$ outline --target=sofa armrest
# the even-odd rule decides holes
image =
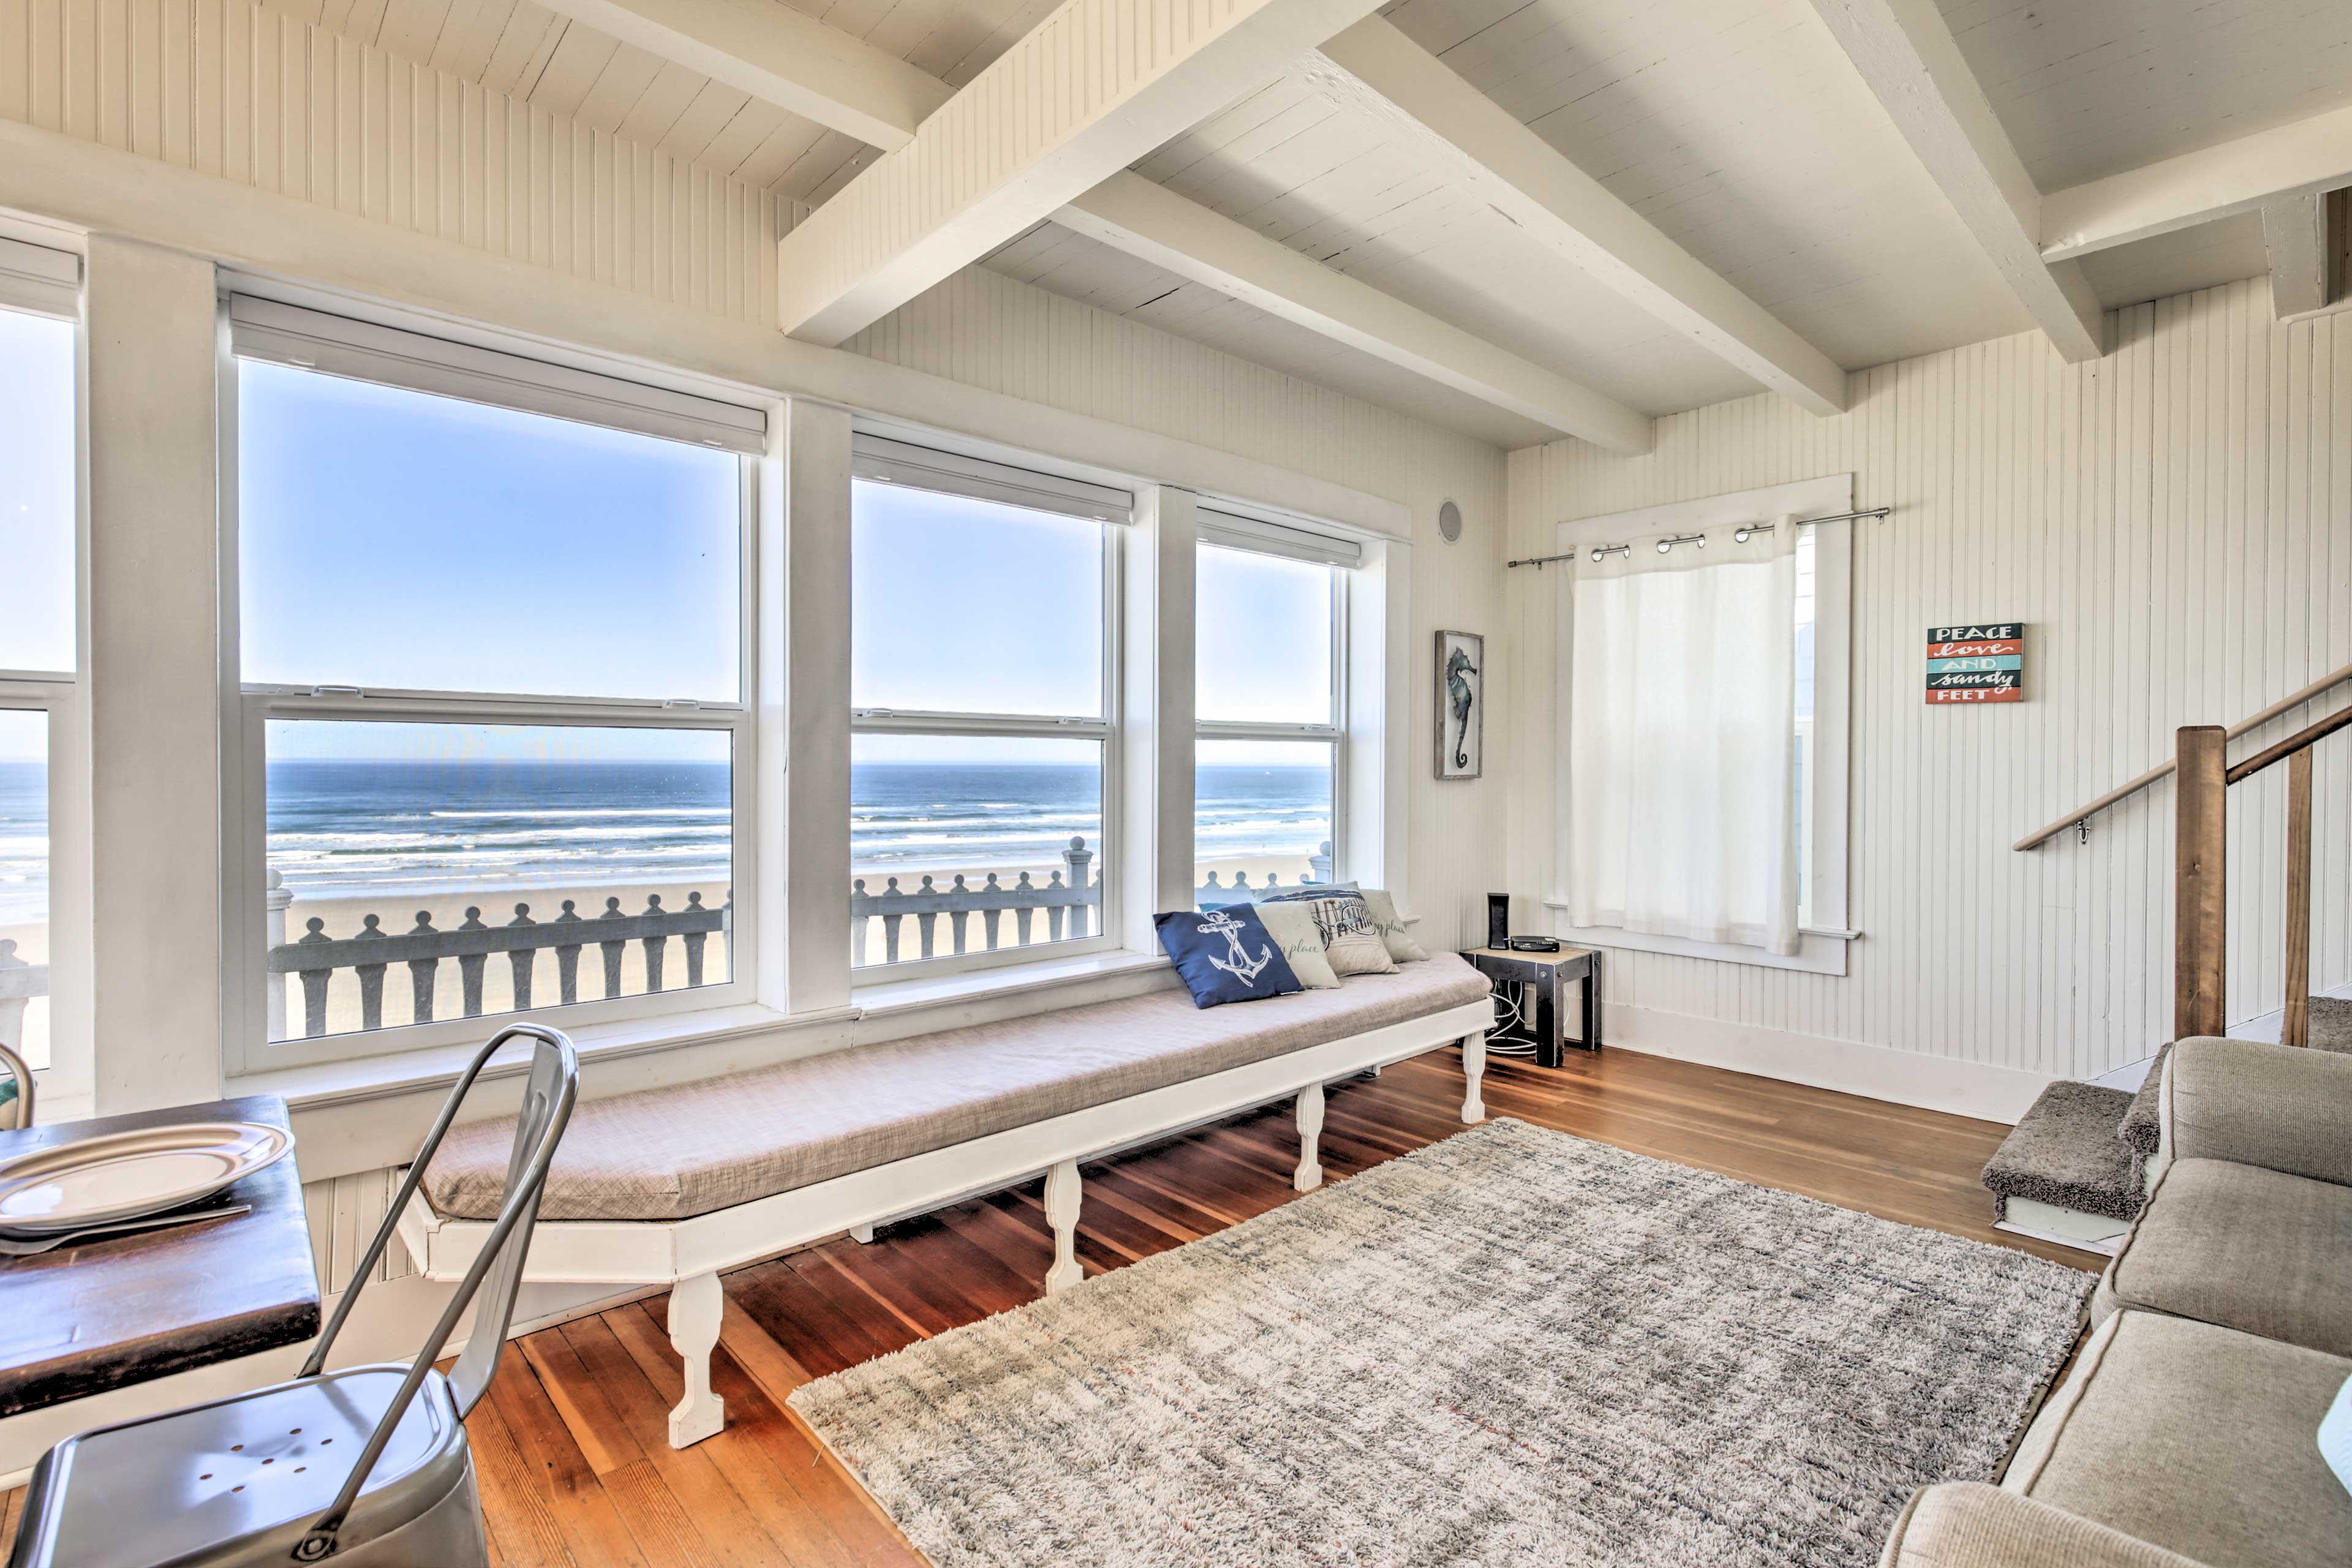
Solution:
[[[1916,1493],[1896,1523],[1881,1561],[1881,1568],[2200,1568],[2195,1561],[2143,1542],[2102,1524],[1988,1484],[1944,1483]]]
[[[2180,1040],[2166,1057],[2159,1110],[2161,1131],[2160,1163],[2184,1158],[2222,1160],[2352,1186],[2352,1056],[2256,1041],[2202,1037]]]

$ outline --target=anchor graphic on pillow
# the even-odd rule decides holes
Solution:
[[[1273,955],[1270,945],[1262,949],[1254,961],[1247,955],[1243,946],[1242,933],[1247,929],[1227,911],[1221,910],[1202,920],[1198,930],[1205,935],[1223,935],[1228,942],[1230,961],[1205,954],[1211,966],[1233,975],[1245,984],[1253,984],[1271,961]]]

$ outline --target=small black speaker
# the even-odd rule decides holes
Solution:
[[[1487,900],[1487,933],[1486,945],[1492,949],[1503,949],[1508,941],[1510,900],[1507,894],[1489,894]]]

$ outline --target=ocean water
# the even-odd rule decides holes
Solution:
[[[629,762],[586,763],[287,761],[269,766],[268,859],[299,898],[499,892],[536,887],[658,881],[704,885],[713,903],[728,886],[731,827],[725,765]],[[1073,836],[1101,853],[1100,777],[1094,769],[1070,766],[889,763],[853,768],[852,871],[865,876],[1057,866]],[[1315,768],[1206,767],[1198,773],[1197,842],[1202,858],[1306,854],[1329,837],[1329,774]]]
[[[38,923],[47,918],[47,792],[46,763],[0,761],[0,924]]]

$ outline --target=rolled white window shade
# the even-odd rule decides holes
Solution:
[[[1128,490],[862,433],[853,435],[853,472],[857,479],[916,488],[1106,522],[1131,522],[1135,498]]]
[[[79,321],[80,311],[80,258],[69,252],[0,237],[0,307],[56,318]]]
[[[1362,565],[1363,551],[1360,542],[1342,535],[1323,533],[1300,527],[1219,511],[1204,506],[1196,510],[1198,533],[1202,542],[1338,567],[1353,568]]]
[[[754,456],[765,451],[767,423],[765,411],[240,294],[231,299],[232,348],[239,356]]]

